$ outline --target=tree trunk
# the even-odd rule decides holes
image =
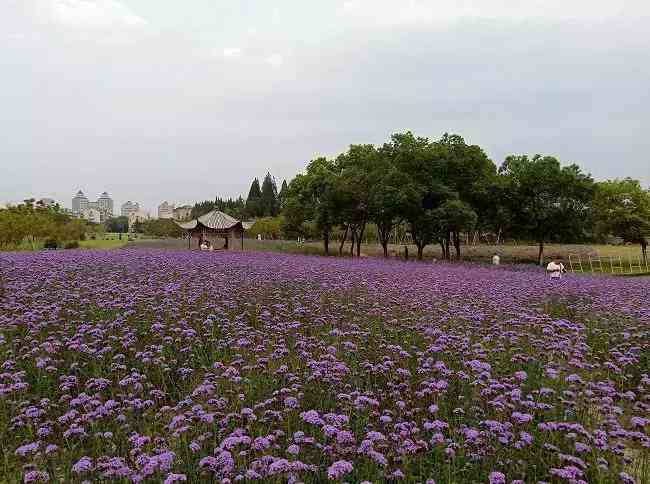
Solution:
[[[381,246],[382,245],[384,258],[388,258],[388,245],[390,238],[390,230],[383,230],[378,227],[378,234]]]
[[[642,239],[641,245],[642,253],[643,263],[647,268],[647,249],[648,243],[643,240]]]
[[[357,257],[360,257],[360,249],[362,241],[362,239],[365,229],[365,222],[364,222],[360,229],[356,244],[357,246]]]
[[[417,245],[417,256],[418,260],[422,260],[423,258],[423,253],[424,245],[419,243]]]
[[[451,239],[451,235],[452,234],[449,233],[445,234],[445,258],[450,261],[451,261],[451,251],[450,249],[452,244]]]
[[[456,232],[452,235],[455,248],[456,252],[456,256],[457,260],[460,260],[461,256],[460,239],[460,234]]]
[[[339,246],[339,256],[342,256],[344,245],[347,239],[348,231],[349,231],[349,227],[347,224],[345,227],[345,231],[343,237]]]
[[[324,246],[325,254],[328,255],[329,255],[329,231],[325,231],[323,234],[324,240]]]
[[[409,261],[409,257],[408,246],[405,245],[404,248],[404,254],[405,260]]]
[[[354,257],[354,250],[356,238],[356,230],[355,228],[351,228],[351,241],[350,252],[350,256]]]
[[[543,260],[544,246],[544,242],[543,240],[539,242],[538,262],[539,266],[543,265]]]
[[[381,243],[383,251],[383,254],[384,258],[388,258],[388,244],[387,242],[382,240]]]

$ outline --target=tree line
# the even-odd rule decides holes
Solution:
[[[467,144],[460,135],[446,134],[434,141],[407,132],[392,135],[389,141],[378,147],[370,144],[351,145],[347,151],[333,158],[319,157],[309,162],[304,173],[297,175],[288,185],[279,198],[284,232],[293,236],[303,235],[315,226],[323,241],[325,253],[329,255],[332,233],[340,231],[339,253],[348,239],[359,257],[364,233],[370,223],[374,224],[386,258],[391,232],[398,226],[404,226],[415,244],[420,260],[427,245],[439,244],[445,257],[450,259],[452,251],[460,259],[462,234],[477,232],[498,234],[499,238],[512,237],[534,241],[539,246],[538,263],[543,261],[544,245],[549,242],[576,242],[605,239],[609,236],[620,237],[623,241],[640,245],[645,259],[650,231],[650,192],[636,180],[628,179],[596,182],[576,164],[562,164],[555,156],[510,155],[498,168],[480,146]]]
[[[241,220],[274,217],[280,216],[281,208],[281,202],[283,194],[287,187],[287,182],[284,180],[279,191],[278,190],[276,180],[268,171],[260,185],[258,177],[253,179],[246,200],[242,197],[225,199],[218,196],[213,200],[208,200],[195,203],[192,209],[191,217],[196,218],[213,210],[219,210],[233,217]]]
[[[266,233],[272,228],[275,229],[279,224],[278,218],[280,212],[282,192],[287,188],[287,181],[283,182],[279,193],[276,182],[271,174],[267,173],[261,185],[257,177],[252,181],[248,196],[245,200],[241,196],[237,198],[223,198],[218,196],[213,200],[206,200],[195,203],[192,208],[190,218],[197,218],[213,210],[218,210],[240,220],[253,219],[260,219],[258,228]],[[132,230],[145,235],[159,237],[180,237],[184,235],[184,231],[171,219],[152,219],[145,221],[137,222],[133,225]],[[106,231],[116,233],[127,233],[129,229],[128,217],[119,216],[105,221]],[[273,234],[280,234],[276,229]]]
[[[0,209],[0,246],[4,249],[19,247],[23,242],[27,242],[33,250],[40,242],[45,241],[45,245],[51,248],[55,248],[65,243],[77,242],[84,239],[87,231],[87,223],[83,220],[73,218],[63,211],[58,205],[50,206],[44,206],[33,199],[27,199],[19,204]]]

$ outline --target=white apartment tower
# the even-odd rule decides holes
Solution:
[[[161,219],[170,219],[174,218],[174,208],[175,208],[173,204],[170,204],[166,201],[164,202],[158,206],[158,218]]]
[[[98,224],[102,222],[102,213],[95,208],[87,208],[81,212],[81,218],[82,218],[92,223]]]
[[[128,201],[121,205],[121,216],[128,217],[133,213],[139,212],[140,208],[140,207],[138,202],[137,202]]]
[[[107,192],[103,192],[97,201],[97,208],[102,214],[105,219],[113,217],[114,202],[113,201]]]
[[[72,200],[72,212],[75,217],[80,217],[83,211],[89,208],[88,206],[89,202],[88,198],[84,194],[80,189]]]

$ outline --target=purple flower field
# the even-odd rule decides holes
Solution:
[[[570,276],[559,282],[547,280],[539,270],[244,253],[122,250],[108,252],[78,251],[0,254],[3,275],[0,287],[0,482],[406,482],[437,483],[650,482],[650,280]]]

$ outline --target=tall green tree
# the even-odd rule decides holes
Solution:
[[[214,206],[217,210],[221,211],[235,218],[240,220],[246,218],[245,207],[245,202],[241,196],[235,199],[231,198],[225,199],[218,197],[215,199]]]
[[[447,200],[438,208],[433,211],[434,225],[437,229],[438,239],[441,245],[444,258],[450,259],[450,242],[455,248],[457,260],[461,258],[461,254],[460,237],[461,233],[471,231],[474,227],[478,218],[476,213],[469,204],[460,200]]]
[[[611,180],[603,182],[597,184],[593,204],[593,209],[597,232],[601,235],[613,235],[621,238],[626,242],[640,244],[645,265],[647,261],[648,238],[650,238],[650,191],[643,189],[637,180],[627,178],[622,180]]]
[[[411,204],[416,203],[419,198],[417,187],[413,184],[408,176],[389,165],[384,165],[381,170],[385,167],[387,171],[383,172],[383,176],[379,176],[377,181],[372,185],[369,200],[369,217],[377,227],[377,236],[383,250],[384,257],[388,257],[388,246],[391,234],[394,228],[404,220],[407,213],[409,213]]]
[[[379,153],[373,145],[351,145],[347,151],[337,157],[334,167],[336,174],[336,182],[335,189],[337,222],[344,227],[344,235],[340,246],[341,250],[348,234],[352,237],[351,254],[355,248],[358,257],[361,252],[361,244],[370,215],[370,199],[373,187],[379,181],[383,167]]]
[[[459,199],[470,206],[477,216],[477,225],[484,229],[496,229],[492,226],[494,202],[491,191],[497,177],[497,168],[479,145],[468,145],[460,135],[445,133],[440,139],[434,143],[437,157],[439,161],[440,181],[457,194]]]
[[[274,217],[278,212],[278,196],[276,182],[268,171],[261,186],[260,204],[261,206],[260,210],[262,216],[269,216]]]
[[[584,231],[594,191],[594,182],[590,176],[581,172],[580,168],[575,164],[563,167],[555,157],[536,155],[531,158],[525,155],[507,157],[498,172],[504,177],[510,211],[513,217],[513,229],[520,234],[529,237],[539,243],[538,263],[543,264],[544,243],[550,240],[562,240],[568,237],[580,237]]]
[[[286,179],[284,179],[281,185],[281,188],[278,194],[278,211],[281,211],[283,207],[283,202],[287,192],[288,186]]]
[[[414,203],[419,199],[414,200],[409,204],[409,208],[406,214],[406,219],[409,223],[409,228],[413,241],[417,248],[417,258],[422,260],[424,248],[428,245],[437,241],[444,247],[449,247],[451,243],[451,238],[452,234],[449,232],[441,232],[440,215],[439,209],[447,202],[457,198],[456,193],[452,191],[445,185],[439,182],[434,181],[429,186],[425,186],[412,190],[420,194],[418,198],[421,200],[419,204]]]
[[[393,134],[389,143],[384,144],[380,151],[382,155],[387,158],[395,169],[406,176],[408,180],[404,186],[404,194],[410,196],[408,200],[404,199],[404,209],[403,218],[407,221],[410,234],[417,249],[418,259],[422,259],[425,247],[437,239],[437,232],[434,227],[435,219],[433,211],[439,207],[446,201],[458,197],[443,181],[445,161],[443,154],[438,146],[425,138],[415,136],[410,132]]]
[[[262,193],[259,182],[258,178],[255,178],[252,183],[246,201],[246,211],[249,216],[254,217],[258,217],[263,215],[262,200]]]
[[[197,218],[215,209],[216,207],[215,201],[211,200],[205,200],[205,201],[194,203],[196,204],[192,207],[191,214],[191,219]]]
[[[309,221],[313,222],[323,239],[325,253],[329,255],[329,242],[336,218],[336,170],[333,162],[322,157],[310,161],[305,173],[295,177],[288,186],[285,202],[285,227],[288,232],[300,230]]]

